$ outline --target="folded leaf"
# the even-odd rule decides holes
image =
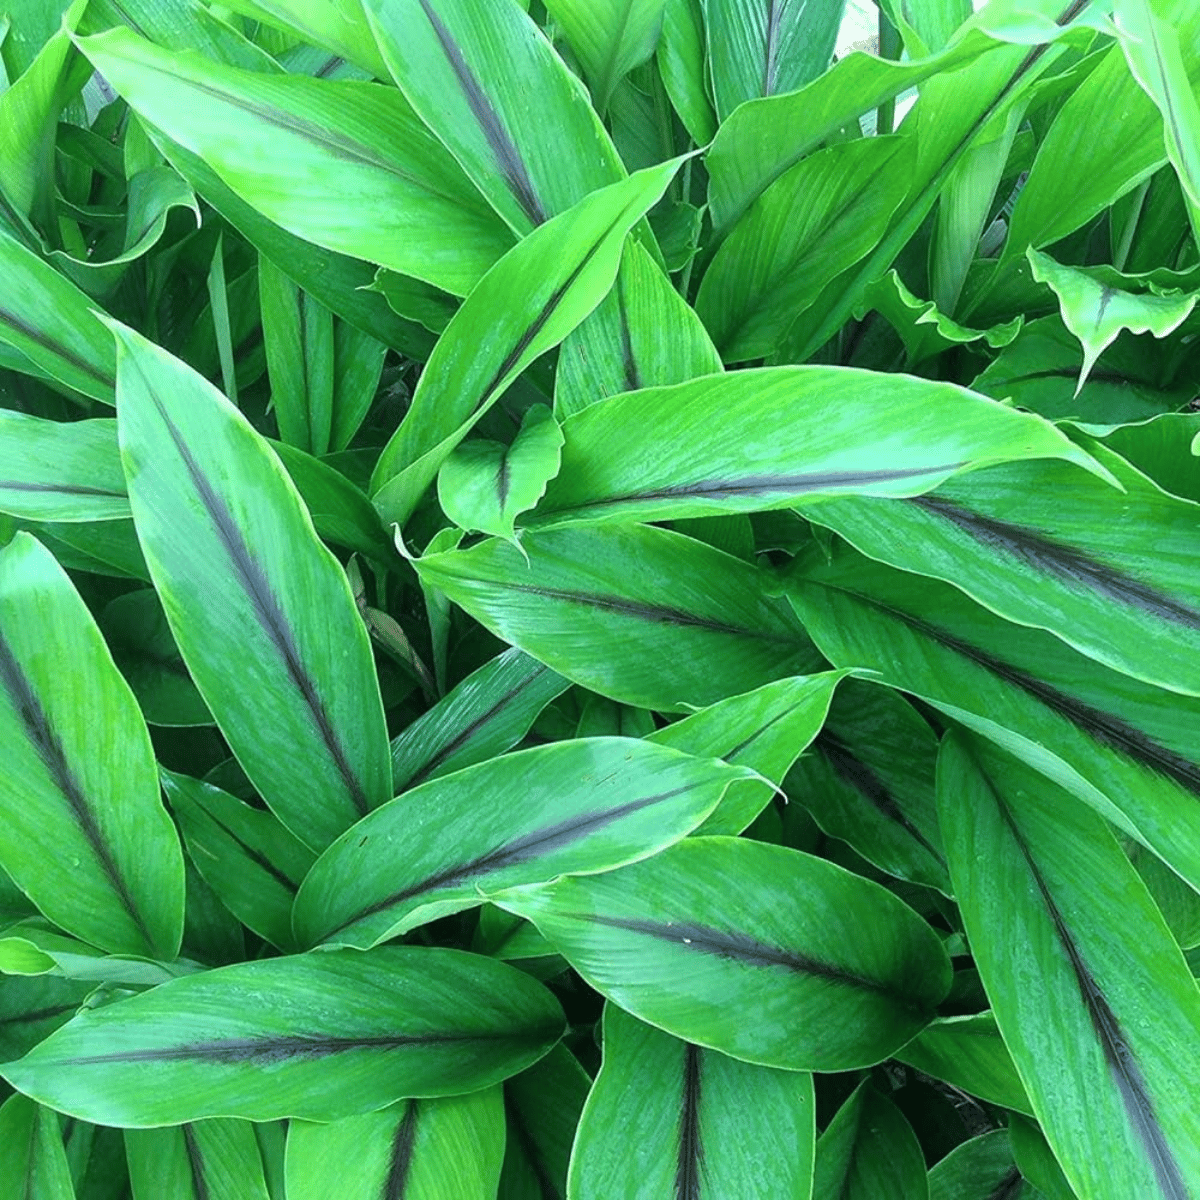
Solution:
[[[183,865],[177,835],[160,802],[152,745],[134,696],[118,672],[86,605],[52,555],[28,534],[19,534],[0,554],[0,739],[6,747],[6,769],[0,777],[0,863],[47,917],[64,929],[106,950],[171,960],[179,949],[183,914]]]
[[[755,567],[679,534],[646,526],[631,525],[604,529],[574,529],[523,535],[521,550],[494,538],[468,550],[427,555],[415,563],[422,581],[439,589],[498,636],[588,689],[630,704],[665,711],[681,711],[746,692],[772,680],[819,669],[820,664],[800,626],[777,600],[767,596],[765,578]]]
[[[527,524],[547,525],[581,521],[647,521],[788,507],[815,497],[834,494],[919,495],[965,469],[1013,459],[1049,457],[1077,463],[1105,478],[1105,471],[1050,424],[946,383],[839,367],[766,367],[703,378],[669,388],[650,388],[593,405],[565,421],[561,469]],[[648,452],[642,433],[654,429],[653,450]]]
[[[502,754],[522,739],[546,705],[569,686],[568,681],[519,650],[512,647],[471,674],[434,706],[403,730],[392,743],[392,766],[395,791],[401,792],[426,781]]]
[[[486,208],[460,170],[394,90],[370,83],[266,75],[225,66],[194,54],[164,51],[122,28],[79,40],[85,54],[139,116],[206,162],[236,194],[285,229],[326,248],[422,278],[457,294],[465,294],[512,242],[504,228]]]
[[[382,1110],[321,1125],[295,1121],[289,1126],[286,1157],[288,1200],[325,1200],[334,1195],[344,1200],[402,1200],[406,1197],[454,1197],[460,1200],[494,1200],[506,1146],[502,1089],[494,1087],[470,1095],[406,1101]]]
[[[501,893],[491,898],[501,907],[531,921],[588,983],[628,1012],[677,1036],[750,1063],[796,1070],[842,1071],[884,1060],[928,1023],[950,984],[950,962],[927,924],[886,890],[829,862],[785,848],[739,838],[687,838],[651,858],[616,871]],[[743,1018],[751,1003],[757,1020]]]
[[[731,782],[752,773],[746,769],[625,738],[591,738],[552,744],[500,757],[422,785],[358,823],[323,854],[306,877],[296,901],[294,923],[302,942],[369,947],[434,919],[479,904],[486,891],[548,881],[565,874],[603,871],[645,858],[689,833],[712,811]]]
[[[220,393],[172,356],[124,327],[117,326],[120,348],[118,426],[135,522],[179,649],[214,718],[258,791],[296,836],[316,848],[325,846],[356,819],[391,796],[390,765],[382,706],[369,644],[342,568],[317,539],[308,514],[276,457],[240,413]]]
[[[117,446],[115,422],[108,420],[65,422],[49,421],[19,412],[0,410],[0,509],[16,517],[48,521],[93,521],[128,518],[129,509]]]
[[[570,1195],[577,1200],[605,1200],[613,1196],[672,1196],[708,1200],[742,1194],[749,1185],[765,1196],[808,1197],[811,1191],[815,1132],[813,1085],[811,1075],[749,1064],[677,1039],[637,1020],[610,1002],[605,1007],[603,1027],[603,1063],[579,1124],[570,1170]]]
[[[561,1009],[548,990],[513,967],[459,950],[424,947],[389,947],[370,952],[328,952],[238,964],[183,978],[132,998],[81,1014],[19,1061],[4,1064],[0,1072],[14,1087],[66,1113],[102,1124],[139,1128],[184,1122],[225,1114],[262,1122],[284,1117],[325,1122],[382,1108],[400,1098],[454,1095],[487,1087],[535,1062],[558,1040],[564,1027]]]
[[[586,317],[612,285],[621,257],[621,248],[630,229],[661,196],[679,165],[674,159],[585,197],[580,203],[526,237],[492,269],[452,318],[424,371],[404,421],[381,455],[371,481],[375,502],[385,520],[404,523],[451,450],[527,366],[562,339]]]
[[[1200,1123],[1191,1097],[1200,1085],[1200,993],[1151,898],[1101,818],[1029,768],[987,744],[956,733],[944,743],[938,766],[939,805],[950,867],[971,947],[1002,1032],[1029,1091],[1035,1112],[1076,1192],[1102,1200],[1134,1194],[1182,1200],[1200,1185]],[[1137,937],[1113,940],[1112,929],[1133,923]]]

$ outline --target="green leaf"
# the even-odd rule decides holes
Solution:
[[[128,1130],[124,1136],[134,1200],[152,1200],[156,1197],[173,1196],[219,1197],[223,1200],[269,1200],[260,1152],[253,1128],[247,1121],[216,1119],[184,1124],[171,1128]]]
[[[811,1075],[749,1064],[677,1039],[632,1017],[610,1002],[604,1007],[603,1064],[581,1118],[571,1163],[569,1193],[576,1200],[605,1200],[613,1196],[725,1197],[743,1194],[749,1186],[762,1196],[807,1198],[811,1192],[815,1130],[813,1086]]]
[[[369,83],[265,75],[225,66],[193,54],[164,51],[121,28],[80,40],[83,51],[139,116],[206,162],[233,192],[288,231],[326,248],[422,278],[457,294],[465,294],[512,242],[504,228],[486,208],[448,154],[423,127],[395,90]]]
[[[464,530],[482,532],[515,541],[514,526],[516,516],[536,506],[559,467],[563,434],[549,407],[535,404],[526,411],[520,428],[511,445],[482,440],[468,440],[455,447],[440,468],[437,485],[439,501],[445,514]]]
[[[84,1000],[94,989],[94,985],[48,975],[29,977],[6,977],[0,986],[0,1054],[7,1058],[15,1058],[24,1054],[76,1014]]]
[[[252,807],[216,786],[164,770],[161,774],[165,793],[196,868],[227,908],[249,928],[286,953],[299,947],[292,930],[292,907],[298,888],[316,857],[270,813]]]
[[[907,193],[912,177],[911,144],[900,137],[878,137],[842,143],[814,153],[776,179],[755,201],[721,244],[705,274],[696,301],[697,310],[726,363],[764,358],[774,351],[794,318],[817,300],[823,288],[850,265],[866,256],[882,238],[892,215]]]
[[[131,690],[119,674],[89,612],[59,564],[33,537],[20,533],[0,554],[0,737],[7,749],[7,766],[0,780],[0,863],[45,915],[64,929],[108,950],[172,960],[180,944],[183,909],[182,861],[177,836],[160,802],[151,741]]]
[[[841,839],[874,865],[891,875],[951,895],[936,813],[934,782],[937,740],[927,722],[893,690],[848,679],[836,696],[814,750],[789,771],[785,785],[790,800],[805,807],[826,835]]]
[[[494,538],[467,550],[425,556],[414,563],[423,582],[439,589],[502,639],[591,690],[626,703],[662,711],[682,711],[746,692],[775,679],[817,670],[820,664],[800,626],[781,603],[767,595],[765,578],[756,567],[671,531],[629,524],[621,527],[572,529],[523,535],[521,550]]]
[[[824,722],[837,684],[846,676],[844,672],[825,672],[814,675],[794,677],[767,684],[746,694],[725,699],[649,735],[647,740],[653,743],[751,768],[763,778],[733,781],[715,811],[707,817],[696,833],[737,835],[748,827],[774,795],[770,784],[780,784],[791,766],[814,739]]]
[[[129,684],[148,723],[156,725],[180,727],[213,725],[213,718],[191,679],[176,644],[157,594],[151,587],[122,594],[109,603],[100,617],[101,628],[117,666]]]
[[[568,681],[516,648],[510,648],[471,674],[443,698],[404,729],[392,743],[392,767],[395,792],[402,792],[426,781],[501,755],[522,739],[546,705],[569,686]]]
[[[567,70],[539,28],[516,4],[491,5],[481,10],[473,0],[367,0],[364,7],[389,70],[413,108],[448,148],[493,208],[520,237],[595,191],[621,179],[625,170],[580,81]]]
[[[912,1128],[894,1104],[865,1081],[842,1106],[822,1134],[816,1146],[816,1166],[813,1193],[814,1200],[928,1200],[928,1188],[923,1153]]]
[[[0,1107],[0,1144],[6,1148],[0,1156],[0,1194],[25,1200],[75,1200],[75,1193],[63,1143],[58,1114],[20,1095],[12,1095]]]
[[[1136,333],[1150,332],[1160,340],[1175,331],[1191,313],[1195,306],[1198,295],[1173,295],[1137,294],[1115,288],[1094,278],[1082,270],[1058,264],[1048,256],[1030,248],[1027,253],[1034,279],[1048,284],[1059,298],[1064,324],[1079,340],[1083,348],[1084,360],[1075,394],[1081,389],[1101,353],[1126,329]]]
[[[666,0],[656,62],[664,87],[682,123],[696,144],[702,146],[711,142],[717,130],[717,122],[707,92],[707,83],[702,0]]]
[[[387,349],[381,329],[365,332],[346,320],[339,320],[334,327],[334,364],[333,413],[330,450],[341,451],[348,447],[367,415],[379,390]]]
[[[896,1053],[899,1060],[968,1094],[1017,1112],[1032,1115],[1033,1110],[1023,1083],[991,1012],[936,1019]]]
[[[65,422],[49,421],[19,412],[0,410],[0,509],[16,517],[49,521],[96,521],[130,517],[118,452],[115,422],[107,420]]]
[[[196,970],[196,964],[182,958],[168,964],[147,959],[104,954],[101,950],[60,933],[38,917],[8,927],[0,935],[0,971],[8,975],[52,974],[63,978],[88,982],[137,988],[151,987]]]
[[[334,391],[334,329],[332,313],[298,287],[268,258],[260,256],[258,269],[263,335],[271,384],[271,400],[283,442],[319,457],[329,451],[332,431]]]
[[[1008,1130],[997,1129],[963,1142],[929,1171],[929,1200],[993,1200],[997,1195],[1009,1200],[1035,1200],[1036,1194],[1030,1184],[1023,1182],[1014,1160]]]
[[[469,1095],[405,1101],[383,1110],[322,1125],[294,1121],[288,1131],[286,1167],[289,1200],[327,1200],[331,1196],[354,1200],[494,1200],[504,1155],[505,1137],[503,1094],[495,1087]]]
[[[778,0],[765,6],[755,0],[704,0],[709,70],[716,110],[721,121],[747,100],[794,91],[825,72],[831,59],[846,0]]]
[[[588,1096],[592,1081],[573,1054],[561,1044],[525,1071],[507,1080],[504,1086],[505,1106],[508,1119],[508,1133],[499,1195],[507,1200],[525,1196],[545,1196],[549,1187],[551,1196],[566,1196],[568,1166],[582,1109]]]
[[[114,326],[120,345],[118,428],[137,530],[181,654],[217,723],[258,791],[293,832],[316,849],[325,846],[360,816],[391,797],[390,765],[383,711],[368,641],[342,568],[317,539],[308,515],[277,459],[243,416],[217,391],[172,356],[124,327]]]
[[[512,966],[457,950],[423,947],[388,947],[369,952],[329,952],[244,963],[185,977],[143,994],[79,1015],[19,1061],[5,1064],[0,1073],[20,1090],[66,1113],[99,1123],[138,1128],[230,1115],[258,1121],[289,1117],[323,1122],[374,1111],[402,1098],[454,1095],[487,1087],[537,1061],[564,1030],[561,1009],[551,994]]]
[[[326,48],[380,78],[385,77],[386,71],[365,18],[357,6],[337,3],[313,3],[309,0],[232,0],[228,7],[253,19],[265,21],[283,30],[293,31],[305,41]]]
[[[0,305],[0,340],[26,355],[35,366],[60,383],[85,395],[112,405],[115,370],[112,340],[94,313],[94,304],[85,293],[5,232],[0,229],[0,269],[5,280],[5,293]]]
[[[738,838],[688,838],[640,863],[600,875],[564,879],[542,887],[517,889],[491,897],[502,908],[528,919],[596,990],[635,1016],[684,1039],[752,1063],[795,1070],[839,1071],[869,1065],[889,1056],[928,1023],[950,984],[950,964],[930,927],[889,892],[824,860],[781,847]],[[757,1016],[745,1021],[748,1004]]]
[[[806,511],[809,518],[833,529],[863,553],[902,569],[947,580],[1007,620],[1049,630],[1089,657],[1149,683],[1192,695],[1200,694],[1200,591],[1193,566],[1200,552],[1197,505],[1167,495],[1112,452],[1097,444],[1092,453],[1125,487],[1121,493],[1073,465],[1044,461],[1006,464],[966,475],[929,494],[899,504],[862,497],[812,504]]]
[[[587,316],[613,284],[627,232],[661,196],[680,163],[674,159],[587,196],[577,206],[545,224],[523,240],[492,269],[455,314],[429,360],[403,422],[380,456],[372,481],[375,503],[386,521],[404,523],[451,450],[528,365],[559,342]]]
[[[486,892],[545,882],[565,874],[603,871],[645,858],[691,832],[712,812],[731,781],[751,774],[747,769],[626,738],[594,738],[552,744],[504,756],[429,782],[401,796],[349,830],[318,859],[299,890],[293,920],[300,941],[367,948],[442,916],[478,905]]]
[[[546,6],[548,14],[562,32],[581,65],[590,89],[593,107],[601,114],[605,113],[614,86],[633,69],[651,57],[658,42],[666,0],[549,0]]]
[[[1159,855],[1192,885],[1200,884],[1200,765],[1195,760],[1195,731],[1200,702],[1144,684],[1082,656],[1049,633],[1013,625],[990,614],[952,587],[876,565],[849,553],[838,553],[829,569],[812,569],[789,588],[789,596],[821,650],[836,665],[872,668],[882,682],[914,694],[997,743],[1058,782]]]
[[[1077,1200],[1076,1194],[1069,1184],[1047,1141],[1034,1121],[1013,1115],[1009,1121],[1010,1139],[1016,1162],[1023,1176],[1036,1186],[1047,1200]]]
[[[939,806],[952,876],[971,947],[1002,1031],[1055,1153],[1077,1193],[1101,1200],[1136,1195],[1181,1198],[1196,1188],[1200,1177],[1200,1127],[1193,1102],[1200,1045],[1200,994],[1153,901],[1101,819],[1030,769],[981,742],[954,734],[944,744],[938,767]],[[1116,927],[1137,928],[1137,937],[1113,939]]]
[[[564,341],[560,350],[555,379],[554,410],[562,419],[608,396],[645,387],[674,384],[723,370],[720,357],[697,314],[671,285],[670,281],[643,245],[630,239],[626,245],[615,285],[594,310]]]
[[[648,521],[789,507],[814,497],[832,494],[915,495],[929,490],[964,469],[1014,459],[1049,457],[1077,463],[1105,478],[1106,472],[1050,424],[947,383],[832,366],[762,368],[706,377],[669,388],[650,388],[595,404],[565,421],[561,468],[528,524],[545,525],[600,521]],[[653,449],[649,452],[642,432],[654,429]]]

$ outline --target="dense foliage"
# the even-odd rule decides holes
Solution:
[[[1164,0],[880,0],[880,52],[833,58],[846,0],[78,0],[4,0],[0,34],[0,1197],[30,1200],[659,1200],[1199,1200],[1200,1182],[1200,467],[1200,314],[1200,4]]]

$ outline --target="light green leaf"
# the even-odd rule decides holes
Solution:
[[[400,1098],[454,1095],[487,1087],[537,1061],[564,1031],[560,1005],[547,990],[512,966],[457,950],[423,947],[388,947],[369,952],[327,952],[244,963],[188,976],[129,999],[81,1014],[19,1061],[3,1064],[0,1073],[21,1091],[76,1117],[102,1124],[141,1128],[230,1114],[259,1122],[287,1117],[325,1122],[380,1109]]]
[[[1077,396],[1100,355],[1125,328],[1135,333],[1149,332],[1160,339],[1175,331],[1194,309],[1198,295],[1172,295],[1136,294],[1109,286],[1078,269],[1062,265],[1031,247],[1027,254],[1035,280],[1048,284],[1058,297],[1064,323],[1079,340],[1083,348],[1084,359],[1076,391]]]
[[[282,30],[293,31],[306,41],[330,50],[381,79],[386,77],[386,71],[367,22],[358,5],[335,2],[314,2],[310,0],[231,0],[227,7],[252,19],[265,21]]]
[[[368,640],[341,566],[318,541],[307,512],[274,454],[241,414],[210,385],[169,354],[122,326],[114,326],[120,345],[118,428],[137,530],[179,649],[214,718],[258,791],[294,834],[319,849],[362,815],[391,796],[390,765],[382,705]]]
[[[928,1188],[923,1153],[912,1127],[892,1102],[882,1095],[867,1082],[863,1082],[839,1109],[817,1142],[813,1200],[928,1200]]]
[[[564,874],[602,872],[646,857],[692,832],[713,810],[732,781],[753,774],[747,769],[626,738],[592,738],[556,743],[503,756],[429,782],[405,794],[350,829],[317,860],[297,895],[293,920],[300,941],[367,948],[442,916],[476,906],[489,891],[549,881]]]
[[[216,786],[164,770],[161,782],[197,871],[239,921],[286,953],[299,947],[292,930],[292,906],[298,888],[316,857],[270,813],[254,808]]]
[[[707,92],[707,82],[703,16],[701,0],[666,0],[656,63],[665,89],[682,123],[696,144],[702,146],[711,142],[717,130],[717,122]]]
[[[815,301],[827,283],[875,248],[912,181],[911,145],[900,137],[879,137],[842,143],[812,154],[775,180],[756,200],[723,241],[706,273],[696,300],[696,308],[726,363],[758,359],[771,355],[795,317]]]
[[[563,435],[548,405],[533,405],[526,411],[520,429],[510,446],[486,440],[470,440],[457,445],[440,468],[437,485],[439,501],[445,514],[464,530],[482,532],[514,541],[514,519],[537,504],[559,467]]]
[[[1047,457],[1074,462],[1106,478],[1106,472],[1050,424],[947,383],[840,367],[765,367],[702,378],[673,387],[644,389],[593,405],[565,421],[562,467],[527,524],[537,526],[600,521],[647,521],[782,508],[828,494],[917,495],[929,490],[964,469],[1012,459]],[[642,435],[647,428],[655,430],[652,445]]]
[[[164,1197],[191,1196],[224,1200],[269,1200],[260,1151],[250,1122],[226,1119],[184,1123],[173,1128],[128,1130],[124,1136],[134,1200],[160,1200]]]
[[[393,89],[370,83],[266,75],[225,66],[193,54],[164,51],[121,28],[80,40],[83,51],[138,115],[205,162],[237,195],[283,228],[323,247],[423,278],[457,294],[465,294],[512,241],[479,198],[460,170]]]
[[[774,795],[770,784],[780,784],[791,766],[809,745],[824,723],[834,691],[846,672],[825,672],[771,682],[746,694],[725,699],[649,735],[646,740],[693,754],[722,759],[755,770],[763,779],[733,781],[718,806],[696,831],[702,835],[739,834],[749,825]]]
[[[380,456],[372,481],[374,499],[385,521],[404,523],[451,450],[528,365],[559,342],[587,316],[613,284],[627,233],[664,192],[680,162],[674,159],[598,191],[527,236],[489,272],[452,319],[425,368],[405,419]]]
[[[106,950],[171,960],[179,948],[183,913],[183,870],[178,838],[159,798],[152,746],[135,698],[118,671],[85,604],[51,554],[28,534],[19,534],[0,554],[0,735],[7,752],[6,769],[0,777],[0,863],[47,917],[64,929]]]
[[[260,255],[258,273],[263,335],[271,387],[271,400],[282,441],[318,457],[330,451],[334,398],[334,326],[332,313],[293,283],[269,258]]]
[[[943,745],[938,768],[939,807],[950,867],[972,951],[1002,1030],[1042,1126],[1076,1192],[1100,1200],[1145,1196],[1183,1198],[1200,1185],[1200,1123],[1191,1097],[1200,1086],[1200,992],[1147,891],[1100,817],[1027,767],[985,743],[954,734]],[[1112,929],[1133,924],[1137,937],[1113,939]]]
[[[823,73],[830,64],[846,0],[779,0],[764,7],[758,0],[703,0],[709,68],[716,111],[722,121],[744,101],[795,91]]]
[[[607,1200],[614,1196],[677,1196],[713,1198],[741,1195],[750,1186],[760,1195],[805,1200],[811,1193],[815,1130],[813,1085],[811,1075],[749,1064],[683,1041],[635,1019],[610,1002],[605,1007],[603,1023],[603,1064],[582,1115],[571,1163],[569,1193],[574,1200]]]
[[[495,1200],[505,1147],[505,1116],[502,1089],[494,1087],[470,1095],[406,1101],[379,1111],[322,1125],[293,1121],[288,1130],[286,1163],[288,1200],[379,1200]]]
[[[523,739],[544,707],[569,686],[568,681],[516,648],[510,648],[471,674],[442,699],[403,730],[392,742],[392,767],[395,792],[402,792],[426,781],[499,756]]]
[[[7,975],[49,975],[96,984],[114,985],[141,989],[154,986],[198,969],[196,964],[182,958],[168,964],[148,959],[106,954],[92,946],[62,934],[39,917],[8,926],[0,935],[0,971]]]
[[[0,410],[0,509],[16,517],[49,521],[94,521],[129,518],[129,509],[117,446],[115,421],[95,420],[68,422],[49,421],[19,412]]]
[[[950,985],[950,963],[929,926],[885,889],[828,862],[788,849],[741,838],[687,838],[647,860],[606,874],[565,879],[542,887],[517,889],[491,897],[500,907],[530,920],[591,986],[633,1015],[686,1040],[748,1062],[794,1070],[842,1071],[882,1061],[925,1026]],[[751,1004],[756,1020],[744,1019]]]
[[[380,386],[382,372],[388,348],[381,331],[365,332],[347,320],[338,320],[334,328],[334,375],[332,428],[330,449],[338,452],[347,448],[370,410]]]
[[[612,699],[661,711],[684,711],[751,690],[773,680],[819,669],[821,665],[801,627],[781,603],[767,595],[765,578],[756,567],[671,531],[629,524],[621,527],[572,529],[524,535],[521,550],[494,538],[468,550],[426,556],[414,563],[423,583],[438,588],[498,636],[570,679]]]

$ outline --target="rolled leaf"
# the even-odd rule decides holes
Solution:
[[[0,738],[7,750],[7,766],[0,779],[0,863],[47,917],[62,928],[108,951],[174,959],[180,944],[183,913],[183,865],[177,834],[160,802],[152,745],[134,696],[116,668],[91,615],[60,565],[34,538],[22,532],[0,554]]]
[[[607,529],[576,529],[523,535],[521,550],[494,539],[469,549],[425,556],[415,564],[424,583],[436,587],[499,636],[573,681],[622,702],[663,711],[681,711],[751,690],[771,680],[815,670],[821,666],[801,628],[766,590],[764,577],[753,566],[668,530],[633,525]]]
[[[810,570],[789,589],[789,596],[830,662],[871,668],[887,684],[915,694],[1033,765],[1154,851],[1194,886],[1200,883],[1200,764],[1196,763],[1194,733],[1200,712],[1198,700],[1145,685],[1084,657],[1052,635],[1001,621],[947,585],[870,563],[848,551],[836,554],[830,567]]]
[[[838,367],[811,366],[763,368],[698,379],[675,387],[646,389],[593,406],[565,421],[561,469],[528,522],[532,526],[608,521],[644,521],[784,508],[825,495],[865,494],[894,497],[920,495],[965,469],[1015,459],[1048,457],[1076,463],[1104,478],[1108,473],[1048,423],[945,383]],[[648,453],[639,430],[654,428],[653,453]]]
[[[173,53],[150,44],[123,28],[79,40],[83,51],[139,116],[208,164],[231,190],[274,222],[302,238],[332,250],[416,276],[456,294],[464,295],[512,242],[503,226],[485,207],[450,156],[433,138],[395,91],[376,84],[267,75],[225,66],[189,52]]]
[[[487,1087],[538,1060],[563,1033],[562,1011],[550,992],[512,966],[457,950],[423,947],[389,947],[370,952],[330,952],[244,963],[189,976],[131,998],[81,1014],[17,1062],[4,1064],[0,1072],[14,1087],[66,1113],[102,1124],[139,1128],[185,1122],[225,1114],[261,1122],[286,1117],[325,1122],[376,1110],[402,1098],[454,1095]]]
[[[0,414],[0,510],[17,517],[45,521],[97,521],[129,518],[129,508],[117,445],[115,421],[107,420],[67,422],[48,421],[25,413],[2,410]]]
[[[950,964],[933,932],[914,912],[881,887],[825,861],[785,848],[737,838],[687,838],[652,858],[615,871],[494,895],[494,903],[531,921],[588,983],[628,1012],[677,1036],[748,1062],[794,1070],[846,1070],[884,1060],[928,1023],[950,984]],[[758,1019],[744,1021],[745,1006],[752,1003]]]
[[[569,686],[568,681],[519,650],[511,648],[477,670],[396,737],[392,744],[392,765],[395,790],[400,792],[433,778],[496,757],[520,741],[546,705]]]
[[[221,730],[258,791],[295,835],[315,848],[325,846],[356,819],[391,796],[390,766],[382,706],[369,645],[343,570],[317,539],[308,514],[274,454],[241,414],[218,391],[169,354],[124,327],[116,327],[120,346],[118,429],[138,534],[183,659]]]
[[[645,1024],[610,1003],[605,1008],[603,1027],[603,1063],[580,1122],[570,1168],[570,1195],[577,1200],[605,1200],[612,1196],[669,1196],[699,1200],[738,1195],[751,1185],[764,1196],[808,1197],[811,1193],[815,1134],[813,1083],[809,1074],[748,1064],[683,1041]]]
[[[650,742],[752,768],[762,779],[734,780],[715,811],[699,826],[698,835],[741,834],[774,795],[769,783],[780,784],[790,767],[809,745],[824,723],[836,686],[846,676],[841,672],[825,672],[781,680],[713,705],[647,736]]]
[[[1002,1032],[1027,1087],[1035,1112],[1071,1184],[1079,1194],[1103,1200],[1134,1194],[1182,1200],[1200,1185],[1200,1120],[1190,1099],[1200,1084],[1200,992],[1153,901],[1101,818],[1022,764],[985,743],[955,733],[944,742],[938,766],[939,805],[950,868],[970,944]],[[1115,924],[1133,921],[1138,937],[1113,941]]]
[[[522,241],[491,270],[451,320],[428,363],[405,419],[380,456],[372,481],[375,503],[386,521],[405,522],[450,451],[526,367],[575,328],[613,285],[627,232],[662,195],[680,162],[673,159],[590,195]]]
[[[478,904],[486,892],[553,879],[564,874],[607,870],[648,856],[691,832],[714,808],[731,782],[752,773],[745,769],[624,738],[591,738],[552,744],[504,756],[427,783],[403,795],[353,827],[321,856],[304,881],[296,900],[294,923],[301,941],[368,947],[436,918]]]
[[[495,1200],[504,1153],[505,1137],[503,1093],[498,1086],[463,1096],[403,1101],[384,1110],[320,1125],[297,1121],[289,1125],[286,1155],[288,1200],[322,1200],[335,1195],[346,1200],[404,1200],[409,1197],[433,1200]]]
[[[200,1200],[211,1197],[227,1200],[269,1200],[261,1156],[252,1125],[245,1121],[218,1119],[183,1124],[172,1128],[128,1130],[124,1136],[134,1200],[151,1200],[163,1196],[196,1197]]]

